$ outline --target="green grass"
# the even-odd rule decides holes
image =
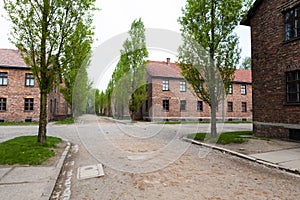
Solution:
[[[70,118],[67,118],[64,120],[54,122],[54,124],[62,125],[63,124],[74,124],[76,120],[74,118],[68,117]]]
[[[20,126],[27,125],[38,125],[38,122],[2,122],[1,121],[0,126],[16,126],[16,125]]]
[[[11,165],[15,164],[28,165],[39,165],[51,157],[55,155],[53,148],[58,148],[57,144],[63,141],[59,138],[47,136],[47,142],[43,144],[37,143],[37,136],[22,136],[0,143],[0,164],[6,164]]]
[[[246,141],[247,139],[240,136],[243,135],[247,135],[252,136],[253,132],[251,131],[239,131],[237,132],[227,132],[220,134],[218,138],[210,138],[210,134],[206,133],[189,134],[187,137],[191,139],[208,142],[222,144],[238,143],[242,143]]]

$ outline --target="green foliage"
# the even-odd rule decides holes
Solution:
[[[8,141],[0,143],[0,164],[7,164],[11,165],[16,164],[40,165],[49,158],[54,156],[55,154],[52,149],[57,148],[57,144],[63,141],[59,138],[53,137],[47,137],[47,141],[43,144],[37,142],[37,136],[21,136],[23,137],[18,137]]]
[[[123,44],[123,49],[119,52],[121,53],[119,61],[114,71],[111,79],[105,92],[106,97],[104,101],[105,107],[109,114],[112,114],[111,108],[113,108],[113,113],[115,117],[120,118],[124,117],[124,110],[130,110],[133,118],[141,107],[144,102],[147,98],[146,73],[146,59],[148,56],[148,52],[146,46],[145,30],[144,25],[141,19],[133,21],[131,28],[129,32],[129,38],[126,39]]]
[[[54,122],[54,124],[62,125],[65,124],[74,124],[75,123],[75,119],[71,117],[69,117],[64,120]]]
[[[181,31],[183,39],[183,43],[179,50],[178,60],[182,71],[182,74],[191,86],[196,96],[208,104],[211,108],[211,127],[212,137],[215,137],[217,132],[216,127],[216,116],[218,104],[224,99],[229,86],[234,77],[234,72],[240,58],[240,50],[238,46],[238,39],[237,35],[233,33],[234,29],[238,24],[247,9],[248,2],[241,0],[226,0],[222,1],[214,0],[187,0],[187,4],[182,11],[184,15],[178,19],[181,26]]]
[[[253,132],[251,131],[239,131],[237,132],[227,132],[220,134],[218,138],[216,139],[210,137],[210,134],[206,133],[203,133],[191,134],[187,136],[188,138],[201,141],[210,142],[217,142],[218,144],[222,144],[239,143],[243,143],[247,141],[245,138],[241,137],[241,135],[247,135],[252,136]]]
[[[0,126],[16,126],[31,125],[36,125],[39,123],[37,122],[2,122],[1,121]]]
[[[74,1],[56,0],[45,0],[41,1],[27,0],[4,0],[4,6],[12,23],[12,31],[10,40],[18,47],[25,61],[31,68],[37,80],[40,91],[41,100],[40,101],[40,113],[38,137],[40,143],[45,142],[46,138],[47,114],[47,96],[52,90],[54,85],[60,82],[64,72],[69,71],[66,66],[74,61],[74,56],[78,56],[81,52],[86,56],[85,41],[90,42],[90,29],[85,30],[91,23],[91,12],[95,9],[94,4],[96,0],[78,0]],[[70,48],[75,48],[78,52],[70,52]],[[79,45],[77,50],[76,44]],[[63,77],[67,77],[65,73]]]
[[[241,65],[241,69],[251,70],[251,57],[245,57],[243,60]]]

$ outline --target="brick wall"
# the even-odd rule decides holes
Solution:
[[[210,107],[203,102],[203,111],[197,111],[197,101],[201,101],[192,92],[191,88],[187,83],[187,88],[186,92],[180,92],[180,81],[184,81],[184,79],[166,78],[162,78],[152,77],[147,80],[151,82],[149,89],[149,118],[156,121],[167,120],[210,120]],[[247,84],[247,91],[246,95],[241,95],[241,87],[242,83],[233,83],[233,93],[228,95],[225,104],[225,116],[227,120],[252,120],[252,88],[251,84]],[[162,104],[163,100],[169,100],[169,112],[164,112]],[[163,91],[162,86],[163,80],[169,80],[169,91]],[[180,100],[186,100],[186,111],[180,111]],[[233,102],[233,112],[227,112],[227,102],[229,101]],[[242,102],[247,102],[247,112],[242,112]],[[222,112],[221,105],[219,105],[219,111],[217,115],[218,117],[222,118]]]
[[[250,19],[252,48],[253,104],[254,113],[253,114],[253,120],[256,122],[270,123],[270,128],[266,125],[262,126],[257,123],[254,124],[254,130],[255,134],[276,137],[288,137],[287,130],[283,131],[284,127],[274,126],[277,124],[284,124],[288,127],[289,124],[300,124],[300,105],[292,105],[286,103],[286,72],[300,69],[300,40],[285,42],[284,15],[284,11],[300,3],[298,0],[274,0],[270,1],[265,0],[256,8],[255,13]]]
[[[0,119],[6,121],[24,122],[26,118],[27,119],[31,119],[33,121],[39,121],[39,113],[40,109],[39,106],[40,100],[39,91],[36,80],[35,81],[34,87],[25,87],[25,73],[32,73],[27,69],[2,69],[1,67],[0,72],[8,72],[8,86],[0,86],[0,98],[7,98],[7,110],[3,112],[0,111]],[[33,111],[24,111],[24,104],[25,98],[34,98],[34,107]]]

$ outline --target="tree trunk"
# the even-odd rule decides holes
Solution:
[[[38,142],[41,143],[45,143],[46,141],[47,123],[47,93],[43,92],[41,92],[40,95],[40,112],[39,123],[38,138]]]
[[[217,122],[216,115],[217,110],[216,107],[217,109],[216,105],[212,105],[216,103],[212,103],[211,108],[211,136],[212,138],[216,138],[217,136],[217,129],[216,124]]]

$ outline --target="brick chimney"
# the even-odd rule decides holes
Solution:
[[[167,66],[170,66],[170,58],[167,58],[167,63],[166,61]]]

